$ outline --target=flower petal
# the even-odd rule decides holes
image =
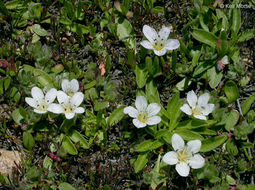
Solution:
[[[180,44],[179,40],[175,39],[168,39],[166,42],[166,46],[164,47],[168,50],[174,50],[178,48],[179,48]]]
[[[147,101],[145,97],[143,96],[137,96],[136,98],[135,105],[139,113],[141,111],[146,111],[147,105]]]
[[[43,111],[35,109],[34,108],[34,112],[39,114],[43,114],[47,112],[48,111]]]
[[[166,48],[163,48],[163,49],[159,51],[155,50],[154,49],[154,53],[158,56],[161,56],[165,55],[166,52]]]
[[[84,98],[84,94],[80,92],[76,92],[72,97],[70,100],[70,101],[74,106],[78,107],[82,102]]]
[[[82,107],[79,107],[75,109],[75,113],[84,113],[85,111],[86,110]]]
[[[57,94],[57,99],[60,104],[65,104],[69,102],[69,98],[67,94],[66,93],[62,91],[58,91]]]
[[[55,99],[57,95],[57,90],[54,88],[51,89],[47,92],[45,96],[45,100],[48,104],[53,102]]]
[[[181,108],[180,106],[181,111],[182,111],[188,115],[191,115],[192,113],[192,111],[188,104],[184,104]]]
[[[72,79],[70,83],[72,91],[75,93],[76,92],[79,90],[79,84],[77,80],[76,79]]]
[[[210,95],[207,93],[200,95],[198,99],[198,106],[203,107],[205,107],[207,105],[210,98]]]
[[[189,165],[192,167],[190,168],[196,169],[201,168],[203,167],[205,163],[205,159],[199,154],[197,154],[195,155],[189,159]]]
[[[147,40],[145,40],[141,42],[141,44],[144,48],[149,49],[153,49],[153,45],[151,44],[152,43]]]
[[[203,115],[194,115],[195,118],[202,120],[207,120],[205,116]]]
[[[136,119],[133,119],[133,124],[138,128],[142,128],[146,126],[146,123],[143,123]]]
[[[133,118],[137,118],[138,112],[134,107],[130,106],[129,106],[125,108],[124,108],[123,112],[125,113],[123,114],[128,114],[129,116]]]
[[[202,108],[202,114],[206,116],[210,114],[214,109],[214,104],[207,104],[204,108],[203,110]]]
[[[182,162],[178,164],[177,164],[175,168],[176,168],[176,170],[180,176],[185,177],[187,177],[188,176],[190,171],[190,166],[189,168],[188,164]]]
[[[149,104],[146,110],[146,111],[148,115],[148,117],[154,116],[155,115],[159,113],[161,109],[160,105],[157,103],[153,103]]]
[[[191,92],[190,90],[187,94],[187,100],[192,109],[195,108],[195,107],[197,103],[197,96],[193,90]]]
[[[68,119],[72,119],[75,115],[75,113],[65,113],[65,117]]]
[[[61,84],[62,89],[64,92],[68,92],[70,87],[70,83],[69,80],[65,79],[64,79]]]
[[[176,150],[179,150],[181,149],[184,148],[184,141],[181,136],[177,134],[173,134],[172,139],[171,137],[172,146],[176,152]]]
[[[162,160],[167,164],[172,165],[174,165],[178,163],[177,154],[176,152],[172,151],[169,152],[164,155]]]
[[[170,33],[170,28],[169,27],[166,27],[162,28],[159,32],[159,36],[160,40],[165,41],[167,40]]]
[[[34,108],[38,107],[37,106],[37,103],[35,99],[28,97],[26,97],[25,100],[27,104],[30,104],[28,105]]]
[[[191,140],[193,141],[189,141],[187,144],[187,147],[188,151],[192,153],[193,154],[194,154],[198,152],[199,152],[199,151],[201,147],[201,141],[199,140]]]
[[[143,32],[146,38],[152,43],[158,38],[158,35],[155,29],[147,25],[144,25],[143,28]]]
[[[33,87],[31,91],[31,94],[33,98],[37,101],[42,100],[44,97],[44,95],[41,89],[37,87]]]
[[[146,123],[148,125],[155,125],[160,123],[161,122],[161,118],[158,116],[153,116],[149,118]]]
[[[58,114],[63,113],[63,107],[59,104],[52,103],[54,104],[50,104],[47,110],[53,113]]]

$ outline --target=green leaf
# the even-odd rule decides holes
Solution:
[[[193,73],[193,77],[194,77],[204,72],[215,65],[215,63],[211,61],[206,61],[196,67]]]
[[[244,101],[244,102],[241,107],[241,109],[244,116],[249,110],[251,106],[255,100],[255,94],[252,95]]]
[[[19,108],[15,109],[12,113],[12,117],[14,121],[18,124],[20,124],[22,119],[24,119],[26,115],[26,111],[22,108]]]
[[[160,105],[160,101],[159,94],[155,83],[152,79],[150,82],[146,84],[146,90],[145,88],[147,100],[151,103],[159,103]]]
[[[76,190],[71,184],[64,182],[62,183],[60,183],[59,188],[59,190]]]
[[[69,134],[69,136],[73,142],[78,143],[78,141],[83,149],[87,149],[89,148],[89,144],[83,136],[84,135],[81,135],[78,131],[74,130],[71,130]]]
[[[247,41],[253,38],[254,38],[255,34],[255,29],[249,29],[251,30],[247,30],[241,33],[238,38],[238,42],[242,42]]]
[[[146,153],[140,154],[137,159],[135,163],[134,170],[135,168],[135,173],[137,173],[141,171],[145,166],[147,164],[148,160],[149,153],[147,151]]]
[[[207,75],[209,80],[209,84],[211,88],[216,88],[218,86],[222,79],[223,75],[223,73],[221,72],[217,72],[216,67],[213,67],[207,70]]]
[[[47,35],[47,31],[44,29],[38,24],[33,24],[35,25],[31,26],[31,28],[35,34],[36,33],[38,36],[46,36]]]
[[[233,130],[235,125],[236,125],[239,119],[239,113],[235,110],[231,110],[228,114],[226,118],[225,116],[225,129],[228,130]]]
[[[227,137],[228,136],[219,136],[215,137],[209,138],[202,140],[202,145],[200,151],[201,152],[207,152],[212,150],[223,144],[226,141]]]
[[[175,127],[178,121],[179,120],[182,113],[182,110],[181,112],[180,108],[182,104],[182,101],[180,101],[180,93],[178,92],[174,94],[174,95],[168,103],[167,105],[167,109],[168,117],[170,120],[170,128],[172,131]]]
[[[77,149],[76,148],[69,138],[70,137],[68,137],[64,135],[63,134],[62,146],[69,154],[73,155],[77,155],[78,153]]]
[[[53,86],[53,81],[49,74],[47,74],[47,73],[43,71],[38,69],[34,69],[33,72],[34,76],[37,77],[37,78],[39,82],[42,86],[52,86],[53,88],[54,84]]]
[[[239,31],[239,30],[241,26],[241,13],[240,9],[236,8],[233,8],[235,9],[232,9],[232,24],[231,28],[233,33],[232,32],[232,37],[233,35],[236,36]]]
[[[125,107],[126,106],[122,106],[118,108],[112,112],[107,121],[108,125],[111,126],[112,126],[118,123],[124,116],[125,115],[123,111]]]
[[[197,140],[195,139],[201,140],[205,139],[198,133],[187,129],[177,129],[173,132],[179,134],[183,139],[188,141],[193,140]]]
[[[23,143],[26,149],[27,147],[28,150],[32,150],[32,149],[35,145],[35,141],[31,133],[27,132],[24,132],[23,135]]]
[[[94,110],[97,111],[102,110],[108,107],[109,106],[109,102],[101,102],[95,101]]]
[[[209,32],[205,31],[201,29],[194,29],[192,33],[191,33],[193,37],[197,40],[210,46],[214,48],[216,48],[218,39],[217,38],[215,35]]]
[[[228,140],[226,144],[226,149],[228,153],[234,155],[232,156],[236,156],[238,153],[238,149],[233,140]]]
[[[192,129],[204,127],[210,127],[216,123],[217,123],[217,121],[211,120],[201,120],[195,119],[197,120],[189,120],[183,121],[178,123],[177,128],[180,129],[178,128]]]
[[[147,151],[156,149],[163,145],[164,143],[158,140],[146,140],[144,141],[138,145],[136,146],[135,151],[138,152],[145,152]]]
[[[151,145],[153,144],[153,140],[146,140],[144,141],[138,145],[136,146],[135,151],[138,152],[144,152],[150,150]]]
[[[136,65],[136,81],[137,85],[139,88],[143,88],[145,86],[148,74],[148,72],[143,68],[140,67],[142,66]]]
[[[237,86],[235,82],[233,81],[227,81],[224,88],[224,91],[228,99],[228,102],[229,104],[233,102],[238,99],[239,95],[239,91]]]

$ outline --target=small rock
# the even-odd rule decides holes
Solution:
[[[4,149],[0,149],[0,173],[2,174],[6,174],[12,176],[13,169],[17,167],[17,166],[21,164],[21,153],[17,151],[9,151]]]

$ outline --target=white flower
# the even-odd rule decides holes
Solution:
[[[161,122],[161,118],[158,116],[155,115],[158,114],[161,108],[159,104],[155,103],[152,103],[148,105],[147,102],[146,98],[143,96],[138,96],[136,99],[135,104],[135,105],[137,109],[133,108],[135,107],[129,106],[124,109],[124,113],[129,115],[130,117],[134,118],[133,120],[133,124],[138,128],[142,128],[146,126],[147,125],[155,125]]]
[[[66,79],[64,79],[61,84],[62,89],[68,96],[72,97],[79,89],[79,84],[77,80],[75,79],[73,79],[70,81]]]
[[[191,91],[189,91],[187,95],[187,100],[188,104],[184,104],[180,109],[185,113],[188,115],[192,115],[196,118],[202,120],[206,120],[206,116],[210,114],[214,109],[214,104],[208,104],[209,98],[210,100],[210,95],[207,93],[203,94],[197,98],[197,96],[194,92],[193,90]]]
[[[199,140],[193,140],[188,142],[186,146],[185,147],[184,141],[178,134],[174,134],[172,137],[171,142],[172,140],[172,146],[174,150],[167,153],[163,156],[163,161],[167,164],[172,165],[176,165],[176,170],[180,176],[185,177],[189,175],[190,167],[194,169],[202,168],[204,166],[205,162],[204,158],[199,154],[195,154],[200,151],[201,145],[201,141]]]
[[[156,29],[154,29],[147,25],[144,25],[143,28],[143,32],[146,37],[149,40],[145,40],[141,42],[141,44],[144,48],[149,49],[153,49],[155,54],[159,56],[161,56],[165,54],[167,50],[172,50],[177,49],[180,45],[179,41],[176,39],[168,39],[168,37],[170,33],[170,29],[169,27],[165,27],[160,30],[158,34],[155,30]]]
[[[78,106],[82,103],[84,97],[83,93],[79,92],[77,92],[71,97],[70,97],[65,93],[62,91],[58,91],[57,93],[57,97],[59,104],[51,104],[48,109],[50,111],[57,114],[64,113],[66,118],[68,119],[72,119],[75,115],[77,113],[84,113],[84,108]]]
[[[48,110],[48,108],[55,99],[57,94],[57,90],[53,88],[48,91],[45,96],[41,89],[37,87],[33,87],[31,90],[31,92],[32,98],[28,97],[25,98],[26,103],[30,105],[30,106],[34,108],[34,112],[41,114],[43,114],[47,112]]]

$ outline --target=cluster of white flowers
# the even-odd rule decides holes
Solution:
[[[79,84],[77,80],[75,79],[74,79],[70,81],[66,79],[64,79],[61,84],[62,88],[63,91],[59,90],[58,92],[55,88],[50,89],[46,94],[45,97],[43,92],[40,88],[36,87],[33,87],[31,91],[32,98],[28,97],[25,98],[26,103],[27,103],[32,107],[34,108],[34,112],[41,114],[43,114],[47,112],[47,111],[59,114],[63,113],[67,119],[72,119],[75,115],[77,113],[84,113],[85,109],[81,107],[79,107],[82,102],[84,98],[84,94],[80,92],[78,92],[79,88]],[[57,98],[59,104],[53,103],[56,98]]]
[[[183,139],[178,134],[174,134],[171,140],[174,151],[170,151],[163,156],[163,161],[170,165],[176,165],[176,170],[180,176],[184,177],[188,176],[190,171],[190,167],[194,169],[202,168],[205,162],[204,158],[198,153],[201,147],[201,140],[195,140],[189,141],[186,146]],[[123,112],[133,118],[133,124],[138,128],[142,128],[148,125],[155,125],[161,123],[161,118],[156,115],[160,112],[161,106],[157,103],[152,103],[148,105],[146,98],[143,96],[137,96],[135,103],[135,108],[131,106],[124,108]],[[188,104],[184,104],[180,109],[188,115],[192,115],[196,118],[202,120],[206,120],[206,116],[212,112],[214,108],[214,104],[208,104],[210,97],[209,93],[202,94],[198,98],[194,91],[190,91],[187,95],[187,100]]]

